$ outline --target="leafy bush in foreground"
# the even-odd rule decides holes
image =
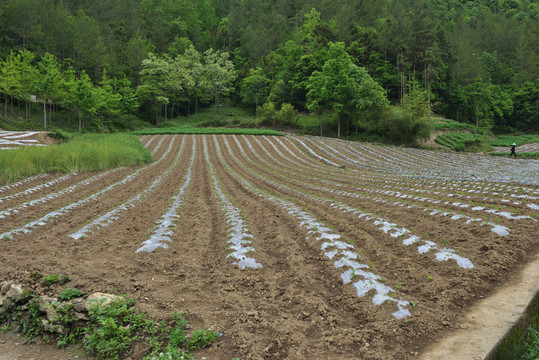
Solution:
[[[90,308],[85,321],[81,323],[80,316],[76,316],[73,303],[69,302],[54,302],[49,305],[56,315],[53,322],[40,308],[38,296],[26,290],[18,297],[0,307],[0,324],[4,332],[11,331],[22,333],[28,342],[41,335],[46,342],[55,339],[58,347],[81,343],[87,351],[100,359],[118,359],[130,354],[135,343],[145,343],[146,355],[145,360],[162,359],[194,359],[190,351],[209,346],[219,338],[220,334],[207,329],[194,330],[190,335],[185,332],[188,324],[181,313],[174,313],[169,321],[157,322],[148,318],[147,313],[136,313],[134,299],[123,296],[112,300],[109,304],[104,305],[105,299],[90,301]],[[75,289],[66,289],[59,298],[63,299],[84,296],[82,291]],[[47,332],[44,323],[53,328],[57,333]]]

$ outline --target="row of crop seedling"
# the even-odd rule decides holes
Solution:
[[[317,189],[321,191],[327,191],[347,197],[354,197],[371,200],[379,201],[383,199],[384,202],[391,200],[389,196],[381,197],[379,196],[371,197],[356,191],[358,190],[369,191],[371,189],[353,189],[353,193],[344,191],[334,190],[330,189],[336,187],[341,187],[340,184],[333,182],[331,183],[322,181],[325,186]],[[498,211],[494,209],[487,210],[483,207],[475,206],[477,207],[470,208],[474,211],[484,210],[490,214],[497,215],[513,220],[530,219],[535,220],[530,217],[521,215],[516,216],[506,211]],[[422,202],[431,202],[434,204],[438,204],[442,202],[439,200],[434,200],[424,197],[409,195],[403,195],[397,192],[392,192],[385,190],[387,191],[373,191],[387,195],[391,194],[395,198],[410,198]],[[472,220],[473,218],[454,213],[454,211],[446,210],[440,213],[445,216],[451,215],[452,219],[457,220],[462,218],[466,219],[470,222],[479,220]],[[507,228],[492,224],[488,224],[492,226],[493,231],[500,235],[502,234],[506,234]],[[456,202],[447,201],[442,204],[459,207],[459,209],[466,207],[470,207],[470,204],[463,204]],[[292,180],[301,177],[296,173],[283,174]],[[312,182],[312,178],[305,176],[302,178],[308,181],[306,182],[301,179],[301,183],[309,184]],[[402,206],[404,205],[401,201],[398,201],[392,204]],[[271,171],[279,173],[280,169],[273,167]],[[415,205],[414,207],[422,208],[421,206]],[[248,146],[250,144],[248,140],[247,142]],[[487,225],[486,221],[482,223]],[[410,209],[412,206],[408,206]]]
[[[494,192],[493,195],[500,195],[503,197],[509,197],[515,199],[535,199],[536,197],[531,196],[524,194],[515,194],[505,193],[501,194]],[[423,189],[407,188],[410,191],[420,192],[424,193],[425,192],[437,194],[442,194],[438,191],[427,190]],[[293,168],[296,170],[301,170],[307,173],[312,174],[307,167],[297,164],[298,166]],[[265,153],[269,153],[265,147],[258,139],[254,139],[254,141],[258,142],[261,147],[265,149]],[[511,200],[503,198],[499,200],[504,203],[507,203]],[[387,188],[391,188],[391,185],[382,185],[382,187]],[[285,165],[281,163],[284,168],[290,168],[290,165]],[[514,201],[513,202],[514,205],[520,205],[520,202]],[[335,180],[335,176],[326,176],[326,178],[330,177]],[[315,175],[319,178],[323,178],[323,175]],[[275,147],[273,148],[282,155],[278,149]],[[472,194],[475,190],[467,190]],[[495,202],[491,197],[488,201]],[[274,158],[275,162],[279,163],[280,161]],[[503,189],[504,184],[503,183],[499,189]],[[250,143],[248,139],[246,139],[248,146]],[[533,209],[533,205],[529,205],[527,206]],[[251,151],[256,152],[251,146]],[[514,187],[508,186],[506,188],[516,188]],[[462,197],[463,195],[459,194],[455,194]],[[453,196],[453,194],[448,194],[448,196]],[[380,192],[381,190],[377,189],[376,191]],[[471,196],[466,196],[467,198],[471,198]],[[460,203],[456,206],[462,206]],[[482,192],[487,193],[487,190]],[[454,202],[450,203],[454,205]],[[487,198],[484,199],[487,200]]]
[[[396,157],[383,155],[381,151],[375,152],[372,150],[368,150],[369,155],[368,159],[374,162],[382,163],[386,162],[385,168],[389,171],[407,173],[408,175],[423,178],[432,178],[481,179],[501,181],[508,181],[521,180],[526,183],[537,183],[536,178],[534,181],[534,175],[527,171],[527,164],[523,163],[505,162],[489,158],[467,156],[463,158],[450,154],[451,161],[447,163],[445,167],[440,166],[426,169],[424,163],[418,162],[416,166],[402,166],[402,159],[398,160]],[[327,156],[319,156],[313,150],[313,154],[327,163],[334,165],[338,165],[329,158],[341,157],[341,161],[346,161],[347,157],[342,154],[339,150],[327,145],[323,141],[307,139],[313,145]],[[505,166],[507,171],[492,171],[493,165]],[[358,155],[358,158],[364,158],[364,156]],[[300,141],[306,146],[298,137],[296,140]],[[523,170],[523,172],[518,172],[518,170]],[[490,164],[483,164],[486,162]]]
[[[353,245],[341,240],[341,235],[334,232],[311,214],[292,202],[269,192],[259,189],[236,172],[231,165],[226,162],[221,153],[220,146],[214,137],[217,154],[221,162],[230,175],[236,178],[243,187],[258,197],[263,197],[287,211],[289,215],[296,218],[301,227],[305,228],[309,235],[315,238],[320,244],[321,249],[326,257],[334,262],[334,267],[343,271],[341,277],[344,285],[350,283],[355,288],[357,296],[361,298],[373,291],[372,302],[375,306],[385,303],[396,304],[398,309],[393,312],[393,316],[399,319],[407,317],[411,315],[407,307],[410,302],[396,298],[394,289],[382,283],[380,276],[366,270],[370,267],[357,261],[362,257],[355,250]],[[234,159],[237,164],[242,164],[231,151],[226,138],[223,138],[229,156]],[[245,167],[246,171],[250,171],[249,167]]]
[[[171,165],[157,175],[152,183],[144,189],[120,204],[110,211],[87,224],[75,232],[69,235],[72,238],[76,240],[85,237],[99,229],[110,225],[119,219],[122,213],[134,207],[136,203],[143,201],[149,194],[153,193],[156,189],[172,172],[178,165],[183,153],[185,138],[182,137],[180,149],[176,155]],[[175,141],[173,140],[171,144]]]
[[[90,195],[85,198],[69,204],[59,209],[50,212],[38,219],[30,222],[18,228],[10,230],[0,234],[0,238],[9,238],[20,233],[25,234],[32,232],[36,227],[45,225],[49,220],[68,214],[73,210],[82,206],[90,202],[111,191],[119,186],[124,185],[132,181],[142,172],[155,166],[165,159],[172,148],[174,141],[171,141],[167,151],[156,161],[142,167],[128,175],[121,180],[108,186],[104,189],[98,191]]]
[[[196,139],[193,137],[192,153],[189,165],[181,187],[178,190],[171,198],[171,205],[167,210],[155,224],[149,239],[145,240],[142,246],[135,251],[138,252],[151,252],[158,248],[168,248],[167,242],[171,242],[172,241],[171,237],[173,234],[176,227],[176,223],[180,216],[178,213],[180,207],[184,205],[184,194],[191,185],[192,173],[196,152]]]
[[[122,170],[124,168],[117,168],[115,169],[109,170],[95,175],[63,189],[53,193],[48,194],[39,198],[31,200],[10,208],[0,211],[0,219],[19,213],[21,210],[43,204],[49,201],[57,198],[64,195],[71,194],[76,190],[83,188],[115,172]]]
[[[465,181],[460,181],[453,179],[436,179],[436,181],[432,181],[432,179],[411,179],[401,176],[392,176],[389,174],[378,174],[374,172],[357,174],[345,173],[347,172],[339,172],[340,176],[358,181],[363,181],[366,183],[383,179],[384,182],[401,183],[405,186],[409,186],[412,182],[419,186],[430,182],[430,187],[444,188],[445,186],[449,186],[453,184],[453,186],[466,186],[470,184],[475,184],[475,182]],[[508,188],[524,191],[522,192],[532,192],[535,188],[530,187],[526,188],[512,186]],[[305,165],[309,166],[309,164],[303,159],[296,155],[294,158]],[[493,185],[493,188],[501,188],[507,184]],[[311,161],[311,164],[321,170],[321,166]],[[283,148],[287,150],[287,154],[295,154],[286,147]],[[284,145],[281,139],[276,139],[282,147]],[[328,149],[326,153],[331,153]],[[271,144],[276,148],[275,144]],[[334,168],[339,164],[335,164]]]
[[[240,269],[251,268],[259,268],[263,266],[253,258],[248,255],[255,252],[252,242],[253,236],[248,229],[248,225],[242,211],[236,206],[232,202],[230,198],[225,192],[221,185],[220,180],[209,157],[206,136],[203,141],[205,161],[208,166],[211,183],[212,188],[215,196],[221,204],[221,208],[226,217],[227,225],[227,247],[230,252],[227,257],[232,258],[236,260],[233,264],[238,266]]]
[[[294,187],[290,186],[290,182],[282,183],[278,183],[264,176],[252,169],[251,166],[250,171],[256,174],[258,178],[274,186],[287,191],[292,191],[301,196],[307,197],[309,200],[324,203],[338,211],[353,213],[361,220],[372,222],[380,230],[394,238],[400,238],[405,236],[402,243],[405,245],[417,244],[419,253],[425,253],[429,251],[435,251],[436,260],[443,261],[454,259],[460,267],[467,268],[473,268],[474,266],[469,259],[464,258],[455,252],[455,250],[445,248],[439,249],[434,242],[420,239],[417,235],[410,234],[410,231],[403,227],[401,228],[390,221],[356,209],[345,204],[332,199],[325,198],[319,195],[315,196],[310,195]],[[313,187],[303,181],[299,181],[303,187],[309,187],[321,192],[324,191],[325,187]],[[240,149],[240,153],[247,156],[239,143]],[[253,163],[251,158],[245,158],[249,163]],[[247,169],[244,163],[243,167]]]
[[[75,173],[71,173],[64,175],[47,182],[43,183],[13,194],[5,196],[0,198],[0,203],[8,201],[14,199],[18,197],[29,195],[43,190],[43,189],[48,188],[59,183],[69,179],[73,176],[78,175]]]
[[[18,187],[23,186],[28,183],[31,182],[48,177],[50,175],[46,174],[39,174],[41,175],[37,175],[31,176],[23,180],[18,181],[13,183],[7,184],[0,187],[0,193],[2,193]]]

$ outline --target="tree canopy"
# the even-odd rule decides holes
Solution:
[[[425,90],[427,111],[493,130],[537,128],[539,80],[539,4],[532,0],[448,0],[345,1],[223,0],[121,0],[115,1],[5,0],[0,3],[0,94],[5,118],[17,103],[31,110],[31,96],[35,95],[42,108],[45,128],[58,108],[71,108],[85,120],[132,115],[155,122],[190,113],[200,104],[217,106],[220,98],[227,97],[254,110],[269,100],[276,105],[290,104],[299,111],[331,110],[338,120],[337,126],[344,131],[357,130],[357,123],[372,116],[372,110],[390,104],[402,106],[416,86]],[[90,83],[97,102],[94,110],[82,110],[70,92],[78,85],[83,92],[81,81]]]

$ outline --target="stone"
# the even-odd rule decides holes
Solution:
[[[21,286],[12,284],[9,289],[5,294],[8,298],[13,298],[19,296],[23,293]]]
[[[52,322],[56,320],[58,316],[58,314],[56,310],[53,306],[48,306],[47,308],[46,306],[45,312],[48,320]]]
[[[86,310],[84,303],[85,302],[83,298],[76,298],[71,301],[73,305],[73,309],[77,312],[85,312]]]
[[[91,305],[96,304],[100,304],[101,302],[101,306],[105,306],[110,304],[113,300],[120,299],[122,299],[122,297],[115,295],[105,293],[97,292],[88,296],[88,297],[84,304],[84,308],[88,311],[89,310]],[[102,304],[101,301],[102,299],[105,299]]]
[[[40,309],[40,311],[45,312],[51,305],[51,303],[55,303],[59,301],[58,300],[57,298],[49,297],[45,295],[39,297],[38,302]]]
[[[12,282],[8,281],[4,281],[6,282],[3,282],[1,287],[0,289],[0,293],[1,295],[5,295],[8,291],[10,288],[12,284]]]

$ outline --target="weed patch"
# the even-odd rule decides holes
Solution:
[[[116,167],[127,166],[142,163],[150,162],[152,158],[150,152],[144,148],[136,136],[125,134],[114,134],[110,135],[100,134],[87,134],[74,137],[71,141],[46,147],[25,147],[13,150],[0,152],[0,181],[13,182],[19,179],[33,175],[51,172],[79,172],[99,170]]]
[[[145,360],[160,359],[194,359],[190,352],[200,348],[209,346],[219,338],[220,333],[205,329],[200,329],[187,333],[188,323],[181,313],[174,313],[168,321],[157,322],[148,318],[147,313],[137,313],[135,309],[136,301],[128,296],[115,297],[111,300],[92,298],[87,303],[88,311],[77,309],[76,304],[82,304],[85,293],[79,289],[67,288],[58,297],[63,302],[57,302],[51,298],[41,297],[30,291],[25,291],[3,303],[0,309],[0,327],[3,332],[17,332],[23,334],[28,343],[40,335],[44,342],[55,342],[59,348],[72,344],[82,344],[85,350],[100,359],[118,359],[130,355],[135,343],[143,343],[146,350]],[[54,274],[44,277],[53,284],[60,282],[61,276]]]

